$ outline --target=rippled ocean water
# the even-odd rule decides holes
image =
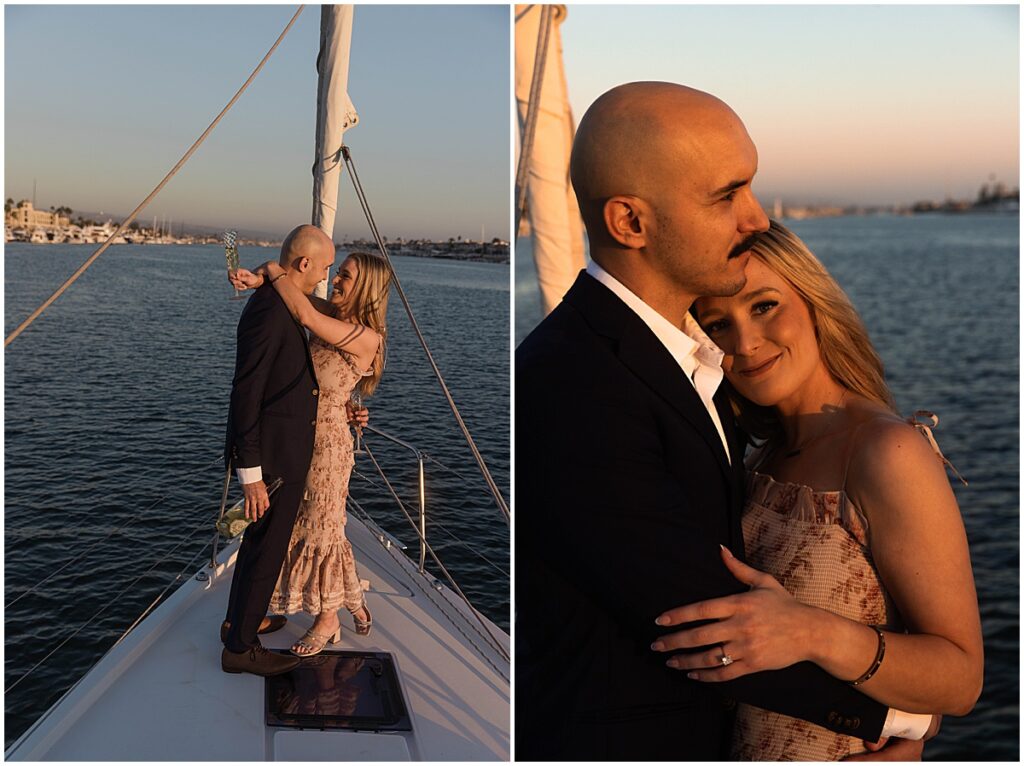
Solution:
[[[227,403],[234,366],[235,327],[245,301],[231,301],[222,248],[214,246],[122,246],[113,246],[5,352],[5,525],[5,690],[123,589],[120,599],[5,696],[6,747],[95,662],[178,573],[198,570],[208,549],[223,482],[222,454]],[[427,464],[428,539],[475,606],[507,631],[509,624],[509,531],[472,458],[394,291],[389,308],[390,351],[382,385],[369,401],[372,425],[418,447],[446,468]],[[505,499],[509,499],[509,266],[409,257],[394,257],[396,270],[436,361]],[[89,257],[92,246],[11,244],[5,247],[5,336]],[[416,534],[379,488],[356,476],[352,492],[378,523],[416,552]],[[408,507],[416,508],[416,463],[411,454],[378,439],[369,443]],[[241,248],[241,264],[252,267],[276,255],[275,249]],[[11,602],[84,551],[89,553],[38,591]],[[355,469],[379,486],[372,465],[360,456]],[[141,519],[122,532],[111,533],[140,515]]]
[[[847,291],[862,316],[886,367],[887,377],[902,413],[930,409],[941,417],[935,439],[971,485],[952,484],[962,510],[970,544],[983,625],[986,660],[984,691],[972,714],[962,718],[945,717],[941,735],[926,746],[925,760],[1019,760],[1019,257],[1019,218],[1015,215],[973,214],[902,217],[851,217],[785,222],[806,242]],[[541,317],[529,241],[519,240],[516,251],[515,284],[515,338],[520,342]]]

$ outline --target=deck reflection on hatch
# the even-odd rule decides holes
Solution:
[[[319,655],[305,659],[298,667],[288,673],[266,679],[266,698],[267,726],[316,729],[344,729],[366,731],[412,731],[412,726],[398,680],[397,668],[391,655],[387,653],[344,651],[325,651]]]

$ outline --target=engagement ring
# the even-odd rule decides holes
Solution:
[[[735,661],[727,654],[723,653],[719,661],[722,666],[727,666],[733,663]]]

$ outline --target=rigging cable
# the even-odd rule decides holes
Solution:
[[[386,246],[379,232],[363,190],[348,146],[342,145],[341,150],[359,201],[378,248],[391,269],[392,280],[429,363],[447,401],[492,494],[506,522],[510,523],[510,514],[508,506],[500,490],[494,480],[463,419],[413,314],[411,306],[402,287]]]
[[[196,140],[185,154],[157,186],[118,227],[95,253],[91,256],[45,301],[4,340],[5,348],[26,329],[82,275],[149,203],[184,165],[240,97],[263,67],[298,18],[305,6],[301,5],[273,45],[237,92],[200,137]]]
[[[538,38],[528,102],[526,119],[520,144],[520,154],[515,183],[516,197],[515,229],[514,236],[518,238],[523,212],[525,211],[527,191],[527,173],[529,158],[532,152],[540,104],[541,91],[549,43],[549,39],[555,13],[554,5],[541,5],[541,18],[538,30]]]

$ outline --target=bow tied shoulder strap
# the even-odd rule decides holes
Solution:
[[[964,486],[968,486],[967,480],[962,476],[948,459],[944,456],[937,443],[931,430],[939,425],[939,418],[935,413],[925,410],[917,410],[906,422],[920,432],[928,441],[936,454],[947,468],[961,481]]]

